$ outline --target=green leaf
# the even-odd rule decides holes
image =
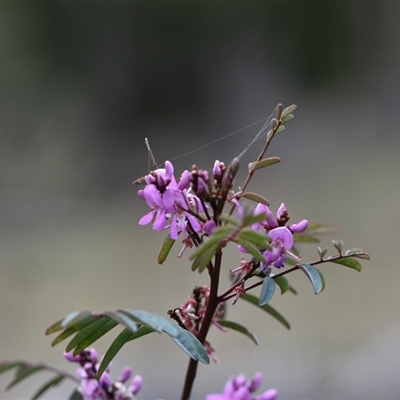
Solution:
[[[282,120],[284,118],[293,112],[297,107],[298,106],[294,104],[292,105],[291,105],[284,109],[281,115]]]
[[[175,337],[170,336],[173,341],[184,351],[189,355],[192,359],[200,361],[205,364],[209,364],[209,357],[204,347],[201,343],[192,333],[185,329],[179,327],[179,334]]]
[[[66,348],[67,353],[68,352],[75,348],[76,346],[88,337],[94,332],[98,329],[102,327],[104,325],[109,321],[109,317],[102,316],[78,332],[74,337],[69,343]]]
[[[91,317],[91,313],[89,311],[85,310],[83,311],[76,311],[70,314],[64,318],[58,321],[49,327],[46,331],[46,335],[50,334],[68,327],[79,323],[87,318]]]
[[[270,238],[264,233],[257,232],[253,230],[250,228],[245,228],[240,232],[240,236],[239,237],[255,245],[257,245],[264,249],[270,249],[270,243],[269,245]]]
[[[115,321],[111,319],[95,331],[84,340],[83,340],[78,344],[74,350],[73,354],[76,355],[80,353],[85,349],[95,342],[116,326],[119,324]]]
[[[128,329],[133,333],[137,331],[138,327],[136,323],[130,318],[127,316],[118,312],[110,311],[109,311],[105,313],[105,315],[112,319],[118,323],[119,323]]]
[[[265,213],[260,213],[256,214],[248,213],[249,214],[244,217],[245,226],[251,226],[251,225],[262,221],[266,219],[266,217],[267,217]]]
[[[168,237],[165,239],[161,249],[158,256],[158,262],[159,264],[163,264],[167,257],[172,247],[175,242],[175,240],[170,238],[169,234]]]
[[[276,319],[281,323],[288,329],[290,329],[290,325],[286,319],[277,311],[272,307],[270,305],[266,304],[262,306],[259,306],[258,302],[258,298],[255,296],[247,293],[240,295],[240,299],[242,299],[256,306],[269,314]]]
[[[296,243],[319,243],[320,241],[321,240],[317,237],[313,235],[301,233],[296,233],[293,235]]]
[[[344,258],[333,260],[331,260],[327,259],[331,262],[343,265],[352,269],[356,270],[360,272],[362,270],[362,266],[360,262],[355,259],[355,258],[350,257],[348,258]]]
[[[285,126],[281,125],[282,126],[279,126],[275,133],[275,135],[277,135],[283,131],[285,130]]]
[[[5,361],[0,363],[0,374],[6,372],[11,369],[16,368],[20,368],[24,365],[27,364],[23,361],[15,361],[11,362]]]
[[[370,260],[370,257],[368,253],[363,250],[359,248],[352,248],[354,249],[347,250],[345,253],[346,256],[350,256],[362,259]]]
[[[263,282],[259,299],[259,306],[262,306],[268,303],[273,296],[275,291],[276,285],[275,280],[269,277],[266,277],[263,281]]]
[[[295,295],[299,294],[298,293],[297,291],[293,286],[289,285],[289,291]]]
[[[75,324],[67,328],[62,332],[52,341],[51,345],[54,346],[81,329],[98,319],[98,318],[91,315],[92,316],[86,317],[87,318],[81,320]]]
[[[236,240],[232,240],[235,242],[239,244],[247,250],[257,261],[266,263],[266,261],[264,257],[258,248],[252,244],[252,243],[241,238],[237,238]]]
[[[257,203],[260,203],[269,206],[270,204],[268,200],[262,196],[258,194],[251,192],[246,192],[241,195],[241,197],[247,198]]]
[[[324,280],[321,273],[318,270],[318,269],[309,264],[301,264],[300,267],[302,270],[307,276],[311,282],[313,286],[315,293],[316,294],[320,293],[324,288],[325,287]]]
[[[128,342],[155,331],[147,326],[142,326],[133,334],[132,331],[126,328],[117,336],[108,349],[105,354],[102,360],[97,373],[96,377],[99,379],[107,367],[124,345]]]
[[[34,373],[44,370],[46,368],[42,365],[30,365],[26,364],[19,368],[19,369],[16,374],[15,377],[12,381],[6,388],[6,391],[10,389],[18,383],[25,379]]]
[[[38,389],[32,397],[31,400],[36,400],[40,397],[51,388],[58,385],[59,383],[65,379],[65,376],[61,375],[62,376],[57,376],[54,378],[50,380]]]
[[[125,309],[121,310],[117,310],[119,314],[124,314],[138,322],[145,325],[149,327],[153,330],[159,333],[164,332],[172,336],[176,336],[178,333],[178,326],[172,323],[168,320],[160,315],[148,312],[141,310],[136,310]]]
[[[249,338],[257,345],[259,344],[259,341],[257,337],[253,334],[247,330],[247,328],[240,324],[232,321],[230,321],[218,319],[217,323],[224,327],[232,329],[245,335]]]
[[[280,287],[281,293],[282,294],[283,294],[288,291],[290,286],[288,281],[286,277],[282,276],[278,276],[280,277],[274,277],[275,283]]]
[[[248,167],[249,169],[249,171],[253,171],[267,167],[275,164],[280,162],[281,161],[279,157],[271,157],[269,158],[263,159],[259,161],[249,163]]]
[[[219,242],[208,248],[195,258],[192,264],[192,271],[195,271],[197,268],[199,273],[203,272],[206,267],[208,266],[219,247]]]
[[[82,395],[79,393],[78,389],[75,389],[71,394],[69,398],[67,399],[70,400],[84,400]]]
[[[294,118],[294,115],[292,114],[288,114],[286,117],[282,118],[282,124],[285,124],[290,121]]]

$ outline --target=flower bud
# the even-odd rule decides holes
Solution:
[[[302,232],[306,230],[308,226],[308,220],[305,219],[299,222],[300,223],[290,225],[289,228],[293,233],[297,233]]]

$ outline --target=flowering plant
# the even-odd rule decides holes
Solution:
[[[76,376],[53,368],[46,364],[33,364],[22,361],[0,363],[0,373],[14,369],[15,375],[8,388],[12,387],[37,371],[46,370],[56,375],[38,389],[31,399],[36,399],[65,379],[69,379],[77,383],[77,387],[70,396],[70,400],[134,399],[142,386],[142,377],[136,374],[129,384],[131,369],[126,367],[114,383],[110,377],[111,361],[126,343],[154,332],[166,333],[189,357],[181,399],[186,400],[190,398],[199,361],[206,364],[209,360],[218,361],[215,350],[207,338],[211,325],[226,333],[229,329],[241,332],[258,345],[258,338],[241,324],[226,319],[226,304],[244,301],[254,305],[274,318],[289,329],[289,322],[269,304],[277,286],[282,294],[295,291],[286,277],[295,271],[302,271],[310,281],[316,294],[324,289],[325,281],[317,266],[330,262],[361,271],[361,263],[356,259],[369,259],[369,254],[358,248],[344,251],[342,241],[334,241],[335,254],[327,256],[328,249],[318,247],[318,258],[310,262],[303,262],[297,245],[303,242],[318,242],[318,235],[326,230],[322,224],[310,224],[306,219],[289,224],[290,216],[283,202],[274,214],[267,199],[260,194],[247,191],[248,185],[256,171],[279,162],[279,157],[264,157],[272,140],[285,129],[284,125],[293,118],[294,105],[284,108],[279,104],[275,110],[276,116],[265,124],[251,144],[268,130],[265,143],[256,161],[250,163],[247,177],[242,186],[236,189],[234,181],[243,152],[228,165],[216,160],[210,172],[194,165],[176,180],[172,162],[166,161],[162,169],[155,164],[155,170],[137,181],[145,186],[138,193],[140,198],[148,204],[150,211],[140,219],[139,225],[151,224],[154,231],[168,231],[167,236],[158,255],[158,263],[163,264],[176,241],[182,240],[182,247],[178,254],[179,259],[190,248],[191,271],[208,272],[208,284],[193,288],[187,299],[179,306],[166,312],[170,319],[143,310],[127,309],[97,313],[86,311],[73,312],[47,328],[46,334],[59,333],[51,345],[55,345],[74,335],[66,346],[65,359],[79,364]],[[258,371],[252,380],[241,374],[229,378],[221,394],[208,394],[205,400],[272,400],[277,398],[277,391],[271,388],[258,395],[254,394],[261,386],[263,376]],[[96,349],[89,347],[118,324],[122,329],[99,362]],[[238,263],[231,268],[223,265],[223,256],[227,245],[233,245],[237,249]],[[227,287],[221,289],[220,278],[222,271],[230,273],[232,279]],[[245,198],[256,203],[254,207],[241,204]],[[250,292],[260,287],[258,297]]]

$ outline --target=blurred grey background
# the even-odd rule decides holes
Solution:
[[[87,309],[98,312],[120,308],[145,309],[162,315],[185,300],[194,284],[206,284],[207,275],[191,274],[187,258],[176,260],[177,245],[163,267],[155,259],[165,234],[154,234],[149,226],[138,228],[137,221],[148,210],[130,183],[148,170],[148,161],[143,139],[148,136],[158,163],[178,156],[267,117],[278,103],[299,105],[295,119],[273,145],[268,155],[281,157],[283,163],[262,171],[252,185],[270,200],[274,210],[284,201],[294,221],[306,218],[340,226],[341,233],[323,240],[323,244],[342,237],[346,248],[361,247],[369,251],[372,258],[360,273],[334,265],[324,265],[327,289],[317,297],[303,274],[292,274],[291,281],[300,295],[275,296],[271,303],[291,321],[291,332],[250,306],[243,303],[229,309],[229,318],[245,324],[262,342],[258,348],[241,334],[212,332],[210,339],[222,363],[200,366],[193,399],[201,400],[208,393],[221,391],[228,376],[242,372],[251,377],[257,370],[264,372],[264,388],[277,387],[281,399],[400,399],[400,302],[398,256],[400,216],[399,102],[400,98],[400,4],[395,2],[263,2],[3,2],[0,6],[0,177],[1,231],[0,248],[0,358],[46,361],[59,368],[74,370],[62,357],[62,344],[52,349],[44,331],[50,324],[74,310]],[[180,395],[187,358],[168,337],[153,335],[129,344],[114,362],[114,377],[126,363],[143,376],[145,386],[138,398],[174,400]],[[209,169],[216,158],[227,159],[256,134],[259,126],[253,126],[202,150],[176,160],[177,175],[194,162]],[[12,374],[0,375],[0,399],[26,399],[48,375],[42,374],[8,392],[3,391]],[[66,384],[48,394],[46,399],[66,399],[73,386]],[[257,155],[257,145],[246,153],[237,185],[243,180],[247,164]],[[226,258],[225,270],[239,265],[234,250]],[[101,354],[117,333],[111,333],[98,346]],[[313,246],[303,249],[308,261],[317,257]]]

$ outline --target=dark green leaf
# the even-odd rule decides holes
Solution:
[[[74,350],[73,354],[76,355],[80,353],[85,349],[95,342],[116,326],[119,324],[115,321],[111,319],[110,320],[100,327],[90,335],[84,340],[83,340],[78,344]]]
[[[97,374],[97,378],[99,379],[107,367],[124,345],[129,341],[133,340],[150,333],[154,332],[152,329],[146,326],[142,326],[133,334],[130,329],[125,328],[115,339],[110,346],[104,356],[99,367]]]
[[[163,264],[167,257],[172,247],[175,242],[175,240],[170,238],[170,236],[168,236],[165,240],[159,253],[158,258],[158,262],[159,264]]]
[[[165,318],[157,314],[152,313],[141,310],[134,310],[125,309],[121,310],[117,310],[119,314],[124,314],[138,322],[147,326],[160,333],[164,332],[172,336],[176,336],[178,333],[178,326],[171,322]]]
[[[250,192],[246,192],[241,195],[241,197],[247,198],[258,203],[260,203],[269,206],[270,204],[268,200],[262,196],[258,194]]]
[[[75,347],[89,336],[98,329],[100,328],[109,321],[108,317],[103,316],[101,317],[100,317],[96,320],[79,331],[69,343],[66,348],[67,353],[68,352],[75,348]]]
[[[49,327],[46,331],[46,335],[50,334],[55,332],[66,328],[75,324],[79,323],[87,318],[91,317],[91,313],[89,311],[85,310],[83,311],[76,311],[70,314],[64,318],[58,321]]]
[[[259,340],[258,339],[255,335],[250,332],[242,325],[238,323],[232,321],[222,320],[218,319],[217,322],[224,327],[232,329],[245,335],[248,337],[257,345],[259,344]]]
[[[239,244],[247,250],[257,261],[266,263],[266,261],[264,257],[258,248],[248,241],[245,240],[241,238],[237,238],[237,239],[233,241]]]
[[[262,306],[268,303],[273,296],[275,291],[276,285],[275,280],[269,277],[266,277],[263,281],[263,282],[259,299],[259,306]]]
[[[75,389],[71,394],[69,398],[67,399],[70,400],[84,400],[82,395],[81,395],[77,389]]]
[[[282,120],[284,118],[293,112],[297,107],[298,106],[294,104],[292,105],[291,105],[284,109],[281,115]]]
[[[301,264],[300,267],[307,276],[311,282],[313,286],[315,293],[316,294],[320,293],[324,288],[324,281],[320,272],[316,268],[309,264]]]
[[[317,237],[313,235],[301,233],[295,233],[294,235],[294,239],[296,243],[319,243],[320,241],[321,240]]]
[[[199,273],[203,272],[206,267],[208,266],[219,247],[219,242],[208,248],[198,256],[195,258],[192,264],[192,271],[195,271],[197,268]]]
[[[104,314],[106,315],[110,318],[119,323],[128,329],[133,333],[137,331],[138,327],[137,325],[132,319],[125,315],[118,312],[110,311],[109,311]]]
[[[244,228],[240,233],[239,237],[244,239],[245,240],[250,242],[255,245],[257,245],[264,249],[270,249],[270,247],[269,243],[270,239],[267,235],[263,233],[257,232],[249,228]]]
[[[98,319],[97,317],[93,316],[89,316],[73,325],[67,328],[62,332],[52,341],[51,345],[54,346],[81,329]]]
[[[36,400],[40,397],[51,388],[58,385],[59,383],[65,379],[65,376],[61,375],[62,376],[57,376],[54,378],[50,380],[38,389],[32,397],[31,400]]]
[[[5,361],[0,363],[0,374],[6,372],[11,369],[18,367],[19,368],[26,364],[24,361],[15,361],[11,362]]]
[[[31,366],[26,364],[20,368],[19,369],[11,383],[6,387],[6,391],[10,389],[18,383],[30,376],[32,374],[43,370],[46,368],[42,365],[35,365]]]
[[[184,351],[189,355],[192,359],[200,361],[205,364],[209,364],[209,357],[204,347],[198,339],[189,331],[179,327],[179,334],[175,337],[170,336],[173,341]]]
[[[267,167],[275,164],[280,162],[281,161],[279,157],[271,157],[269,158],[263,159],[259,161],[250,163],[248,167],[249,167],[249,171],[253,171]]]
[[[266,215],[265,213],[261,213],[255,214],[250,213],[244,218],[245,222],[245,226],[251,226],[251,225],[262,221],[266,219]]]
[[[277,311],[269,305],[268,304],[261,306],[259,306],[258,302],[258,298],[250,294],[246,293],[240,296],[240,299],[242,299],[254,305],[268,313],[273,317],[283,324],[287,329],[290,329],[290,325],[286,319]]]
[[[362,270],[362,266],[360,262],[355,259],[351,257],[347,258],[343,258],[334,260],[330,260],[330,262],[337,263],[356,270],[360,272]]]
[[[282,276],[281,276],[274,278],[274,279],[276,283],[280,288],[281,292],[281,294],[285,294],[284,293],[289,290],[289,283],[286,277]]]

